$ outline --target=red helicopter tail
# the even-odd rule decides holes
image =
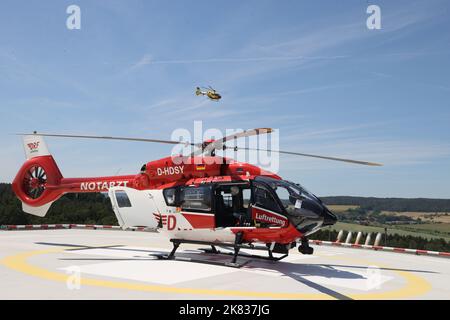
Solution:
[[[136,186],[135,181],[135,175],[82,178],[64,178],[59,169],[53,157],[49,152],[43,136],[34,134],[23,136],[25,152],[27,160],[22,166],[16,176],[12,184],[13,191],[22,203],[22,208],[24,212],[38,216],[44,217],[53,202],[60,198],[63,194],[68,193],[107,192],[110,187],[115,186]]]
[[[36,135],[28,135],[23,137],[25,152],[27,160],[22,166],[16,176],[12,184],[13,191],[22,202],[22,207],[25,212],[42,217],[45,216],[52,202],[62,196],[63,192],[58,187],[63,177],[53,157],[49,152],[46,144],[42,136]]]

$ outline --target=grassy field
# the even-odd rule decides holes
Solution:
[[[450,236],[450,223],[426,223],[428,224],[408,225],[397,225],[397,227],[402,229],[405,230],[414,230],[426,232],[438,233],[442,233],[448,235],[446,236]]]
[[[408,225],[386,226],[388,234],[392,234],[396,233],[400,235],[404,235],[419,236],[428,239],[439,238],[443,238],[450,242],[450,234],[440,233],[435,233],[433,227],[434,227],[440,224],[425,224],[421,225]],[[384,226],[368,226],[356,224],[340,222],[338,222],[333,226],[327,228],[338,231],[340,230],[356,232],[360,231],[366,233],[370,232],[375,233],[384,233]],[[420,226],[430,226],[423,228],[416,228]],[[412,228],[410,229],[404,229],[406,228]]]
[[[381,213],[386,215],[401,216],[407,216],[413,219],[420,219],[423,221],[442,223],[450,223],[450,214],[444,212],[440,213],[436,213],[414,212],[402,212],[386,211],[382,211]]]
[[[415,220],[419,220],[425,223],[413,224],[392,224],[388,225],[384,224],[376,224],[369,226],[351,223],[339,222],[331,228],[338,231],[341,230],[356,232],[360,231],[365,233],[369,232],[376,233],[380,232],[384,233],[385,226],[391,234],[395,233],[402,235],[420,236],[428,239],[437,238],[443,238],[450,242],[450,213],[442,212],[406,212],[382,211],[381,214],[391,216],[406,216]],[[358,208],[356,205],[329,205],[328,207],[332,212],[345,215],[347,210]]]
[[[343,213],[350,209],[355,209],[359,207],[360,206],[354,205],[327,205],[328,208],[333,212],[339,213]]]
[[[381,211],[381,214],[392,216],[406,216],[416,220],[420,219],[424,222],[446,223],[450,223],[450,213],[446,212],[409,212],[387,211]],[[328,205],[327,207],[333,212],[340,213],[344,213],[350,209],[355,209],[360,206],[354,205]]]

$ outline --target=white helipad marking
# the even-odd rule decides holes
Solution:
[[[102,248],[75,250],[69,252],[72,254],[93,256],[92,261],[104,259],[96,257],[108,257],[114,259],[131,259],[123,261],[106,261],[101,263],[78,265],[82,274],[90,274],[154,283],[170,285],[182,282],[189,281],[236,272],[236,269],[218,266],[212,267],[210,265],[177,261],[158,260],[157,258],[153,258],[150,254],[161,253],[168,254],[167,248],[155,248],[131,247],[125,247]],[[187,256],[194,257],[201,252],[191,253],[194,250],[186,250],[190,254],[180,249],[178,253],[181,256]],[[217,257],[206,257],[212,260]],[[228,261],[230,257],[224,257]],[[62,271],[68,268],[61,268]]]
[[[293,264],[291,265],[296,267],[296,263],[302,264],[305,260],[309,260],[317,258],[316,256],[310,255],[293,254],[285,258],[279,262],[275,261],[257,260],[255,259],[243,267],[238,270],[255,274],[259,274],[265,276],[270,276],[277,277],[286,276],[286,274],[279,269],[289,268],[287,263]]]
[[[281,260],[283,262],[292,262],[300,260],[305,260],[315,258],[317,257],[313,255],[305,255],[299,254],[293,253],[295,254],[290,254],[286,257]],[[241,249],[240,252],[242,254],[255,255],[259,255],[263,257],[268,257],[268,253],[263,251],[259,251],[247,249]],[[248,259],[249,259],[255,262],[262,262],[277,263],[273,261],[264,260],[261,260],[257,258],[253,258],[249,257]],[[233,252],[232,250],[222,249],[221,247],[220,251],[223,252]],[[237,259],[244,259],[248,257],[242,256],[241,256]],[[281,256],[281,254],[274,254],[274,258],[275,257]]]
[[[172,285],[181,282],[197,280],[204,278],[222,275],[235,272],[235,269],[224,267],[213,267],[196,263],[189,263],[176,261],[158,260],[135,260],[131,261],[121,261],[109,262],[85,265],[80,265],[81,277],[84,274],[90,274],[117,278],[140,281],[168,285]],[[62,268],[63,271],[68,268]]]
[[[67,251],[74,254],[85,255],[105,256],[115,258],[127,258],[131,259],[136,258],[149,258],[151,254],[164,253],[168,253],[168,248],[158,248],[154,247],[150,248],[137,247],[125,246],[118,246],[116,247],[87,249],[75,250]]]
[[[340,267],[331,267],[333,268],[324,267],[323,274],[317,275],[311,275],[294,272],[290,273],[295,277],[299,277],[315,283],[327,286],[335,286],[364,291],[368,291],[381,288],[382,285],[393,279],[393,277],[384,275],[380,273],[376,274],[366,269],[359,269]]]
[[[123,261],[107,261],[99,263],[79,265],[82,274],[91,274],[160,284],[171,285],[182,282],[190,281],[233,273],[249,273],[273,277],[287,277],[297,281],[308,281],[326,286],[334,286],[357,290],[367,291],[377,289],[373,285],[373,273],[364,268],[359,268],[328,266],[310,263],[310,260],[314,261],[318,256],[310,255],[292,254],[279,263],[271,261],[252,259],[250,263],[240,269],[235,269],[227,267],[177,261],[158,260],[151,257],[151,253],[168,253],[168,248],[149,248],[125,246],[121,247],[75,250],[69,253],[77,255],[91,256],[93,261],[103,259],[107,257],[114,259],[131,259]],[[230,257],[223,255],[202,254],[197,250],[188,249],[177,251],[179,256],[218,261],[229,261]],[[379,272],[376,279],[378,287],[394,278]],[[241,262],[246,258],[240,257]]]
[[[312,264],[308,261],[306,265],[301,263],[305,260],[308,260],[315,256],[293,255],[289,262],[294,262],[289,264],[270,265],[270,262],[252,262],[240,269],[240,271],[263,275],[273,277],[289,277],[297,281],[305,280],[326,286],[334,286],[364,291],[368,291],[380,288],[383,284],[395,278],[382,273],[382,270],[376,270],[364,268],[358,268],[330,266],[326,266],[319,264]]]

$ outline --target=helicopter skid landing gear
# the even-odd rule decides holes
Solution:
[[[309,246],[309,242],[307,238],[302,238],[301,241],[301,245],[298,247],[298,251],[303,254],[309,255],[313,254],[314,250],[313,248]]]
[[[238,254],[239,254],[240,249],[239,245],[241,245],[243,237],[243,232],[238,232],[235,237],[234,253],[233,258],[231,263],[234,264],[236,263]]]
[[[173,248],[171,252],[167,255],[161,254],[151,254],[159,259],[164,260],[169,260],[182,261],[207,264],[213,265],[226,266],[237,268],[239,268],[247,264],[250,261],[246,261],[242,263],[236,263],[237,256],[230,262],[224,262],[203,260],[186,257],[180,257],[174,256],[181,243],[200,244],[205,244],[205,242],[199,241],[180,240],[176,239],[169,240],[173,243]],[[215,245],[211,244],[211,249],[208,249],[213,253],[221,253],[216,249]],[[237,253],[239,253],[239,249],[237,249]]]
[[[234,249],[234,253],[228,252],[223,252],[216,249],[214,245],[211,245],[212,249],[202,249],[205,253],[214,254],[220,254],[233,255],[233,258],[231,264],[235,264],[238,256],[249,258],[254,258],[267,260],[272,261],[279,261],[283,259],[288,256],[288,248],[285,246],[283,251],[277,250],[274,251],[274,246],[266,245],[266,247],[259,246],[255,246],[251,244],[247,245],[242,245],[242,239],[243,233],[239,231],[236,235],[234,245],[228,244],[223,243],[218,245],[225,247]],[[259,250],[263,250],[268,252],[268,257],[258,255],[246,254],[240,254],[240,248],[246,249]],[[283,253],[283,255],[279,257],[274,257],[273,254],[274,253]]]
[[[219,252],[214,245],[211,245],[211,248],[210,252],[215,254],[219,253]]]
[[[238,256],[248,258],[254,258],[272,261],[278,261],[288,256],[287,252],[279,257],[274,257],[273,252],[270,247],[256,246],[249,244],[242,244],[242,238],[243,234],[237,232],[235,240],[235,243],[223,243],[188,240],[173,239],[169,240],[173,243],[173,249],[168,255],[162,254],[151,254],[159,259],[191,262],[232,267],[239,268],[250,262],[252,260],[247,260],[241,263],[237,263]],[[232,261],[228,262],[215,261],[207,260],[195,259],[187,257],[180,257],[174,256],[181,243],[196,244],[201,244],[208,245],[212,248],[199,249],[207,253],[211,254],[232,255]],[[262,250],[267,251],[269,256],[264,256],[240,253],[240,249]],[[215,246],[219,246],[235,250],[232,252],[223,252],[218,250]]]
[[[167,259],[172,260],[170,259],[174,259],[176,250],[177,250],[180,244],[179,242],[173,242],[173,248],[169,255],[168,254]]]
[[[268,256],[255,255],[251,254],[245,254],[239,253],[238,256],[248,258],[253,258],[271,261],[279,261],[283,259],[289,255],[285,254],[279,257],[277,257],[273,256],[273,252],[264,247],[254,247],[249,249],[257,250],[261,250],[268,251]],[[234,256],[234,253],[230,252],[226,252],[218,250],[217,249],[215,253],[213,250],[205,248],[203,248],[199,249],[203,251],[206,253],[211,254],[232,255]],[[226,247],[228,246],[223,246]]]

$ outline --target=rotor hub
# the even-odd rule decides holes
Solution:
[[[29,197],[33,199],[37,199],[42,195],[46,188],[47,178],[46,172],[45,172],[44,168],[38,165],[34,165],[27,170],[26,170],[23,181],[22,187],[25,194]]]

